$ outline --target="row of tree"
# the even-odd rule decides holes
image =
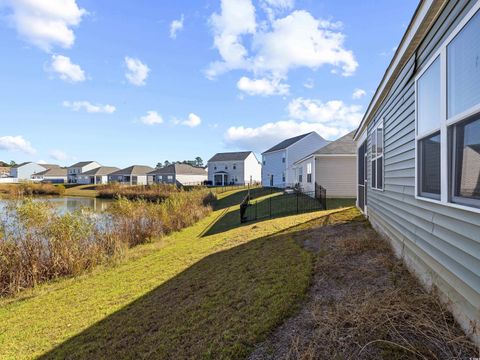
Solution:
[[[10,161],[10,163],[7,163],[3,161],[0,161],[0,167],[12,167],[17,165],[15,161],[11,160],[13,161]]]
[[[157,168],[161,168],[166,167],[173,164],[186,164],[197,167],[204,167],[204,163],[202,158],[201,157],[197,157],[193,160],[173,161],[166,160],[162,163],[163,162],[158,162],[156,166]]]

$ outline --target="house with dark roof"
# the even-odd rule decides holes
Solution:
[[[327,197],[340,198],[356,198],[356,145],[353,139],[354,131],[353,131],[326,145],[305,157],[295,162],[294,167],[296,179],[295,183],[298,183],[303,190],[313,195],[315,190],[315,183],[325,188]]]
[[[201,167],[195,167],[188,164],[176,163],[160,168],[158,168],[148,174],[148,184],[174,184],[182,186],[187,185],[199,185],[204,184],[208,177],[207,171]]]
[[[46,182],[50,183],[63,184],[67,182],[67,168],[58,166],[58,165],[43,164],[41,165],[48,168],[46,170],[32,175],[31,178],[32,181],[41,182]]]
[[[241,152],[228,152],[215,154],[208,162],[208,181],[213,185],[219,186],[230,185],[238,185],[258,183],[261,181],[261,165],[254,153],[251,151],[245,151]]]
[[[293,137],[285,140],[270,148],[262,153],[262,185],[269,187],[286,187],[295,184],[295,180],[294,163],[299,160],[324,146],[330,143],[315,132],[311,132],[305,134]]]
[[[68,167],[67,171],[68,173],[68,183],[77,183],[78,181],[78,176],[83,173],[101,166],[98,162],[94,161],[81,161],[83,162],[78,162]]]
[[[135,185],[147,185],[147,180],[148,174],[154,170],[152,167],[143,165],[132,165],[132,166],[122,169],[113,172],[108,175],[108,182],[117,182],[122,184]]]
[[[82,173],[77,176],[77,183],[82,184],[104,184],[108,183],[108,175],[120,169],[117,167],[100,166],[100,167],[95,168]]]
[[[434,288],[466,331],[480,344],[480,99],[480,0],[421,0],[355,134],[358,158],[357,206],[369,220],[372,226],[387,238],[397,254],[428,288]]]

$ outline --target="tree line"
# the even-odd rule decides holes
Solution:
[[[156,166],[156,168],[161,168],[166,167],[170,165],[177,164],[187,164],[196,167],[204,167],[204,163],[202,158],[201,157],[197,157],[193,160],[173,161],[166,160],[163,162],[158,162]]]

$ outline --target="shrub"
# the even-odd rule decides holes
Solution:
[[[164,200],[173,193],[180,191],[180,190],[177,186],[168,184],[140,185],[136,185],[132,186],[128,185],[124,185],[116,183],[112,183],[101,187],[98,192],[98,196],[102,198],[108,198],[112,199],[122,197],[131,200],[136,200],[141,199],[149,201],[162,201]]]
[[[15,186],[10,186],[8,189],[10,196],[14,197],[18,197],[40,195],[55,195],[60,196],[65,193],[65,185],[55,185],[47,183],[34,183],[28,182],[26,183],[21,183]]]
[[[0,222],[0,295],[10,295],[43,282],[60,277],[77,275],[111,259],[122,257],[126,249],[152,240],[191,225],[211,212],[210,202],[215,198],[208,190],[189,191],[178,191],[162,202],[149,202],[145,200],[129,200],[122,197],[109,208],[108,213],[94,214],[80,210],[72,213],[58,214],[48,202],[34,201],[29,198],[19,201],[12,201],[5,209],[4,217]]]

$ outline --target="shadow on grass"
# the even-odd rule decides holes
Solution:
[[[253,240],[237,247],[210,255],[130,304],[102,320],[40,357],[40,359],[128,359],[135,358],[174,359],[197,358],[224,358],[233,359],[244,358],[251,350],[254,344],[264,339],[267,334],[295,310],[299,301],[308,289],[313,265],[313,256],[300,247],[293,238],[300,238],[304,230],[296,230],[296,226],[285,236],[286,231]]]

